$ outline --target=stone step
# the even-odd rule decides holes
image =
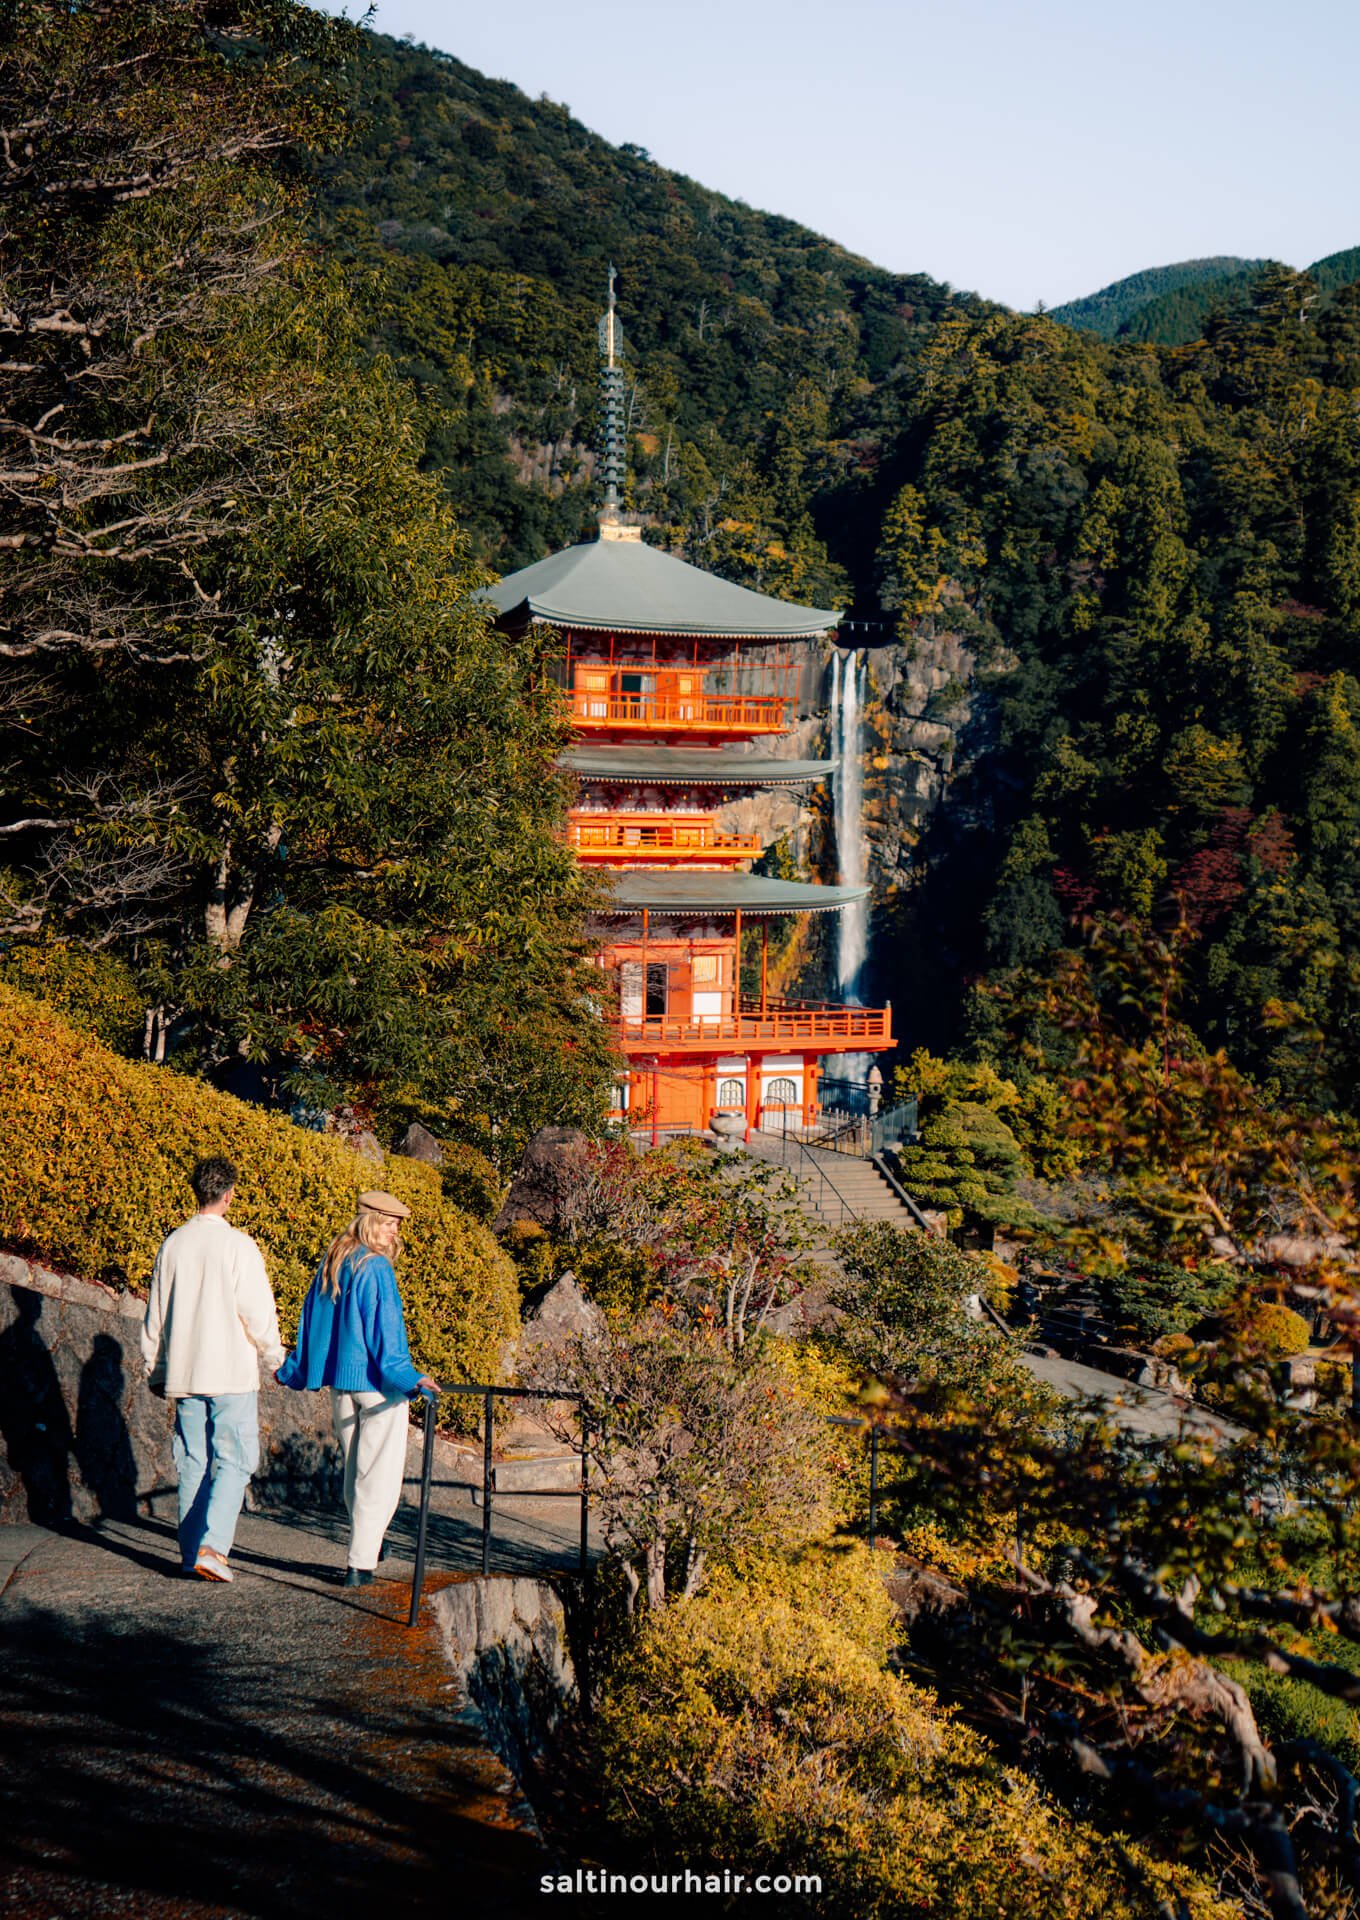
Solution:
[[[559,1455],[494,1461],[492,1472],[493,1490],[498,1493],[520,1493],[532,1490],[568,1491],[580,1487],[580,1459],[578,1454]]]

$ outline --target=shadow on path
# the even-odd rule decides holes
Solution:
[[[447,1914],[517,1915],[532,1911],[543,1854],[535,1836],[506,1819],[505,1776],[452,1716],[449,1677],[430,1629],[404,1630],[404,1590],[385,1581],[357,1596],[243,1574],[231,1588],[160,1578],[174,1548],[154,1531],[127,1529],[146,1539],[146,1550],[106,1534],[53,1536],[23,1563],[4,1597],[0,1718],[0,1910],[23,1920],[94,1916],[288,1915],[293,1920]],[[282,1560],[272,1537],[260,1560]],[[255,1533],[278,1537],[284,1530],[256,1523]]]

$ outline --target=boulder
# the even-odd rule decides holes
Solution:
[[[493,1231],[501,1235],[517,1222],[526,1221],[550,1228],[556,1220],[563,1185],[571,1173],[585,1166],[589,1145],[587,1135],[576,1129],[555,1126],[540,1128],[530,1139],[506,1198],[493,1224]]]
[[[603,1333],[607,1324],[605,1315],[600,1308],[586,1299],[572,1273],[566,1273],[555,1283],[525,1323],[519,1342],[518,1352],[521,1365],[529,1355],[562,1350],[578,1338],[595,1339]]]
[[[436,1167],[442,1166],[445,1152],[436,1137],[418,1121],[413,1121],[395,1143],[394,1152]]]

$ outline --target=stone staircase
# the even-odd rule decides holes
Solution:
[[[798,1181],[800,1206],[813,1226],[816,1238],[807,1255],[819,1264],[836,1264],[829,1243],[834,1233],[857,1224],[881,1222],[905,1230],[918,1229],[923,1225],[874,1161],[811,1146],[799,1149],[781,1137],[754,1132],[744,1149],[751,1157],[780,1166]]]

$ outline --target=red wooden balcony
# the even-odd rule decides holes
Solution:
[[[732,669],[724,686],[714,685],[714,668],[695,665],[576,661],[570,667],[569,694],[572,716],[580,729],[709,735],[746,735],[785,731],[791,723],[797,688],[797,669],[786,665],[765,667],[755,686],[741,684],[748,676]]]
[[[666,1017],[626,1018],[616,1015],[610,1023],[616,1038],[626,1054],[681,1053],[708,1053],[720,1050],[743,1051],[757,1047],[780,1051],[878,1051],[894,1045],[890,1008],[872,1009],[817,1002],[768,1001],[762,1011],[759,999],[743,999],[739,1015],[673,1019]]]
[[[606,729],[639,732],[692,733],[701,735],[777,733],[786,731],[791,723],[791,702],[777,696],[723,696],[597,693],[578,690],[573,692],[572,713],[576,725],[584,730]]]
[[[601,819],[573,818],[568,823],[568,843],[582,860],[622,864],[638,864],[655,861],[665,864],[680,864],[691,860],[711,863],[739,861],[759,857],[764,843],[758,835],[734,835],[721,832],[709,821],[615,816]]]

